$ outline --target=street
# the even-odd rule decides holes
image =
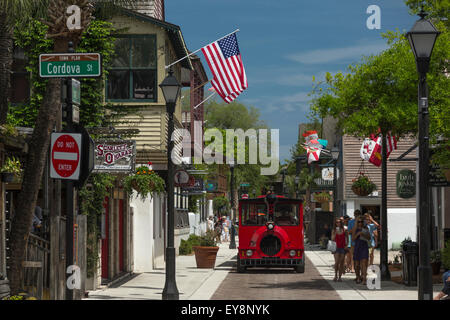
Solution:
[[[333,288],[320,274],[308,258],[306,260],[305,273],[301,274],[297,273],[290,269],[267,269],[257,268],[249,269],[244,273],[237,273],[235,269],[231,271],[213,295],[211,299],[216,300],[223,300],[227,299],[234,300],[246,300],[250,299],[259,300],[339,300],[341,299]]]
[[[355,273],[345,274],[342,282],[334,282],[333,255],[328,251],[319,249],[313,246],[307,247],[305,273],[301,274],[289,269],[250,269],[245,273],[236,273],[236,249],[229,249],[229,243],[221,243],[214,269],[197,269],[194,255],[177,256],[176,263],[176,280],[181,300],[338,300],[417,300],[417,287],[409,287],[390,281],[382,281],[380,290],[369,290],[366,286],[354,283]],[[150,272],[138,273],[133,274],[109,286],[104,286],[97,290],[89,292],[88,298],[82,300],[160,300],[165,281],[165,269],[157,269]],[[436,295],[441,289],[442,285],[434,285],[433,290]],[[376,254],[375,264],[379,259]]]

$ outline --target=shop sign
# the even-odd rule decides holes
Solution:
[[[104,140],[95,142],[95,159],[94,172],[124,173],[133,172],[135,169],[136,145],[134,140]]]
[[[396,181],[396,185],[397,195],[401,198],[407,199],[410,198],[414,197],[416,192],[416,175],[414,171],[406,169],[397,172]]]

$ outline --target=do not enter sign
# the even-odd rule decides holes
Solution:
[[[57,179],[78,180],[80,173],[81,146],[82,136],[81,134],[71,133],[52,133],[51,140],[51,162],[50,177]]]

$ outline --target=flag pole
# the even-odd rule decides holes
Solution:
[[[216,92],[214,92],[210,95],[200,103],[193,108],[194,109],[195,109],[202,104],[208,100],[213,96],[214,96]]]
[[[167,69],[177,63],[200,51],[203,47],[193,52],[178,60],[166,66],[165,65],[165,69]],[[214,42],[218,41],[228,36],[240,31],[241,30],[237,29],[236,30],[214,41],[208,44],[209,45]]]

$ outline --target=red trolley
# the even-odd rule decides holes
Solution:
[[[292,199],[273,194],[269,194],[252,199],[239,199],[239,242],[237,260],[237,272],[243,272],[249,267],[289,267],[294,268],[296,272],[303,273],[305,268],[304,249],[303,210],[302,200],[296,199]]]

